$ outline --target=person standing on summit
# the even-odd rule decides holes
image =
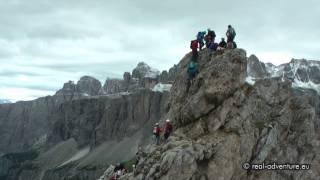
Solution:
[[[198,55],[198,51],[199,43],[197,39],[193,40],[192,40],[190,44],[190,47],[192,51],[192,56],[191,60],[195,62],[197,62]]]
[[[205,37],[205,42],[207,43],[205,43],[207,48],[209,48],[212,43],[214,43],[216,35],[214,31],[209,28],[206,30],[208,31],[206,36]]]
[[[227,43],[232,42],[232,44],[236,35],[236,33],[234,29],[231,25],[228,25],[228,28],[226,33],[227,39]]]
[[[226,43],[224,38],[221,38],[221,40],[219,44],[219,47],[224,48],[228,47],[227,46],[227,43]]]
[[[198,32],[197,36],[197,40],[200,46],[199,49],[201,51],[204,45],[204,39],[206,32],[205,31],[201,32],[202,31]]]

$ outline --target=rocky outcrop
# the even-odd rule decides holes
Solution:
[[[100,81],[92,77],[88,76],[84,76],[80,78],[80,79],[77,83],[77,84],[76,88],[78,92],[83,94],[86,95],[90,96],[94,96],[98,95],[100,88],[101,90],[101,85]]]
[[[200,53],[199,62],[200,71],[191,87],[183,80],[187,78],[185,67],[192,54],[187,55],[178,66],[179,71],[171,92],[170,108],[169,115],[174,122],[176,128],[168,143],[153,150],[144,161],[139,163],[134,173],[121,179],[141,179],[180,180],[191,179],[198,180],[217,179],[232,180],[265,179],[275,180],[282,179],[286,180],[311,179],[316,180],[320,175],[320,146],[320,112],[319,108],[320,103],[319,96],[313,91],[293,89],[290,81],[284,81],[280,78],[270,78],[257,81],[253,86],[245,83],[246,71],[246,56],[243,50],[238,49],[234,50],[228,50],[222,54],[210,54],[204,50]],[[296,171],[274,170],[257,171],[250,169],[242,169],[245,162],[252,164],[271,163],[311,164],[311,169]]]
[[[254,77],[257,78],[266,78],[270,76],[269,72],[267,71],[266,66],[263,62],[260,62],[258,58],[254,55],[252,55],[248,58],[248,62],[247,64],[248,68],[247,69],[248,76]]]
[[[146,77],[148,78],[152,78],[157,79],[160,74],[159,70],[152,68],[150,66],[143,62],[139,62],[141,63],[138,63],[137,67],[133,69],[132,74],[132,76],[133,78],[142,79]]]
[[[105,82],[105,83],[99,92],[100,95],[114,94],[124,92],[133,92],[139,89],[153,89],[158,83],[165,84],[172,84],[175,78],[176,70],[177,69],[174,65],[169,71],[169,74],[167,71],[163,71],[160,75],[160,71],[151,67],[145,63],[143,62],[139,62],[136,68],[134,68],[131,76],[130,72],[125,72],[123,76],[123,79],[110,79],[108,78]]]
[[[162,83],[166,84],[170,84],[170,83],[172,84],[176,78],[176,75],[178,70],[177,65],[174,65],[173,67],[168,70],[170,71],[166,71],[166,70],[161,73],[159,77],[159,81]]]
[[[98,95],[101,88],[101,84],[100,81],[92,77],[88,76],[84,76],[80,78],[76,85],[73,81],[70,81],[64,84],[62,89],[56,92],[55,97],[60,101],[68,101],[77,99],[86,98],[90,96],[94,96]]]

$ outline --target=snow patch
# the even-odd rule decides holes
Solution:
[[[160,83],[156,84],[153,88],[152,91],[157,92],[161,92],[168,91],[169,92],[171,90],[172,84],[165,84]]]
[[[78,160],[87,155],[90,151],[90,147],[87,147],[79,151],[72,157],[71,158],[60,165],[57,167],[61,167],[71,162]]]
[[[86,97],[90,96],[90,95],[86,93],[82,93],[82,95]]]
[[[292,82],[292,87],[297,88],[314,89],[312,90],[318,91],[316,92],[320,94],[320,84],[316,84],[311,81],[305,82],[300,81],[296,79],[295,79],[293,83]]]
[[[245,80],[245,82],[246,82],[251,85],[254,85],[255,81],[253,77],[249,76],[247,76]]]

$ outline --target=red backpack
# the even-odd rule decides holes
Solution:
[[[198,47],[198,41],[196,40],[192,40],[191,43],[190,48],[193,49],[197,49]]]

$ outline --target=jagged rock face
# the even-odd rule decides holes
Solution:
[[[248,75],[257,78],[265,78],[269,76],[269,73],[267,71],[264,63],[259,61],[259,60],[255,55],[251,55],[248,59],[248,63],[247,64],[248,68],[247,69]]]
[[[108,79],[106,80],[104,85],[100,91],[99,94],[103,95],[108,94],[114,94],[122,92],[131,92],[139,89],[139,81],[136,79],[131,78],[131,75],[127,73],[124,74],[124,78],[123,80],[117,79]]]
[[[246,53],[242,50],[236,50],[234,51],[228,51],[222,54],[216,54],[212,55],[207,52],[202,53],[198,58],[200,72],[195,79],[195,83],[189,87],[187,81],[187,65],[190,60],[191,54],[188,54],[181,62],[178,66],[178,70],[176,79],[171,90],[171,95],[172,99],[170,103],[171,105],[171,113],[175,119],[175,123],[179,126],[187,124],[198,119],[207,114],[221,104],[223,100],[232,95],[240,86],[244,84],[246,75]],[[190,100],[186,103],[185,99],[189,99]]]
[[[139,89],[153,89],[157,83],[170,84],[172,84],[175,78],[176,70],[177,70],[176,66],[175,66],[169,70],[169,74],[167,71],[163,71],[160,75],[160,73],[157,69],[152,68],[144,62],[140,62],[137,66],[132,72],[132,76],[129,72],[125,72],[123,76],[123,79],[107,79],[102,87],[99,92],[99,95],[114,94],[124,92],[133,92]]]
[[[76,88],[79,93],[87,94],[89,96],[93,96],[98,95],[100,88],[101,90],[101,85],[100,81],[92,77],[88,76],[84,76],[80,78],[80,79],[77,83]]]
[[[165,83],[165,84],[169,83],[173,83],[176,78],[177,70],[178,70],[177,65],[174,65],[173,67],[169,69],[169,73],[168,71],[163,71],[160,75],[159,80],[161,83]]]
[[[27,102],[19,102],[12,104],[6,104],[0,105],[0,152],[6,153],[11,152],[17,152],[25,150],[37,144],[38,139],[48,133],[48,131],[52,123],[47,117],[53,115],[54,108],[57,106],[57,102],[55,98],[49,97],[45,97],[33,101]]]
[[[103,89],[102,87],[102,91],[100,91],[100,94],[112,94],[117,93],[122,91],[120,90],[125,90],[122,86],[123,83],[122,80],[116,79],[107,79],[104,84]]]
[[[32,101],[0,105],[0,177],[6,176],[9,180],[19,179],[32,180],[43,179],[50,180],[74,178],[86,180],[98,178],[109,163],[115,163],[121,161],[130,160],[134,155],[138,145],[147,143],[151,140],[150,132],[154,123],[160,119],[167,111],[168,93],[160,93],[144,89],[131,94],[123,95],[95,96],[95,97],[78,99],[61,103],[57,101],[57,96],[42,98]],[[14,159],[8,159],[6,153],[11,152],[24,152],[40,148],[40,152],[39,156],[32,159],[18,161]],[[77,152],[86,147],[91,147],[91,151],[76,161],[62,166],[61,165],[74,157],[78,157]],[[14,154],[10,156],[21,158],[21,154]]]
[[[127,136],[131,136],[142,127],[143,127],[148,123],[154,124],[165,112],[166,102],[167,98],[166,94],[153,92],[149,90],[141,90],[133,94],[116,96],[111,98],[107,97],[103,97],[96,99],[85,99],[68,103],[64,103],[58,111],[55,117],[57,119],[49,139],[53,142],[57,141],[66,140],[70,138],[74,138],[80,146],[91,144],[98,145],[105,141],[120,139]]]
[[[84,76],[80,78],[76,85],[73,81],[70,81],[64,84],[62,89],[56,92],[55,96],[57,97],[58,101],[64,102],[62,101],[68,101],[82,98],[86,98],[90,96],[93,96],[98,95],[101,88],[101,82],[96,79],[92,77],[88,76]]]
[[[55,95],[58,96],[62,96],[67,98],[68,100],[73,98],[74,95],[76,91],[76,85],[73,81],[69,81],[65,83],[64,82],[63,88],[61,90],[57,91]]]
[[[175,65],[173,67],[169,69],[169,79],[168,77],[169,82],[174,82],[175,81],[178,69],[178,67],[179,66]]]
[[[123,76],[123,80],[128,83],[130,83],[130,82],[132,79],[130,72],[125,72]]]
[[[176,180],[192,179],[197,180],[217,179],[232,180],[265,179],[276,180],[280,179],[289,180],[311,179],[316,180],[320,177],[320,115],[319,111],[320,103],[319,96],[313,91],[293,89],[290,81],[284,81],[280,78],[272,78],[259,80],[252,86],[244,82],[246,71],[246,60],[244,50],[236,50],[227,51],[221,55],[217,54],[209,55],[205,50],[200,53],[200,72],[197,76],[195,82],[188,90],[187,84],[180,81],[187,78],[185,67],[190,58],[190,54],[185,57],[178,66],[179,68],[178,75],[171,92],[170,115],[173,120],[176,128],[174,134],[169,138],[169,142],[151,152],[145,160],[139,163],[134,173],[121,179]],[[279,170],[271,171],[262,171],[244,170],[242,166],[244,162],[255,163],[290,163],[311,164],[311,171],[283,171]]]
[[[169,80],[169,73],[167,71],[163,71],[160,75],[159,80],[160,82],[167,83]]]
[[[160,74],[160,72],[156,69],[151,68],[150,66],[143,62],[140,62],[135,69],[133,69],[132,73],[132,77],[134,78],[141,79],[145,77],[157,79]]]

